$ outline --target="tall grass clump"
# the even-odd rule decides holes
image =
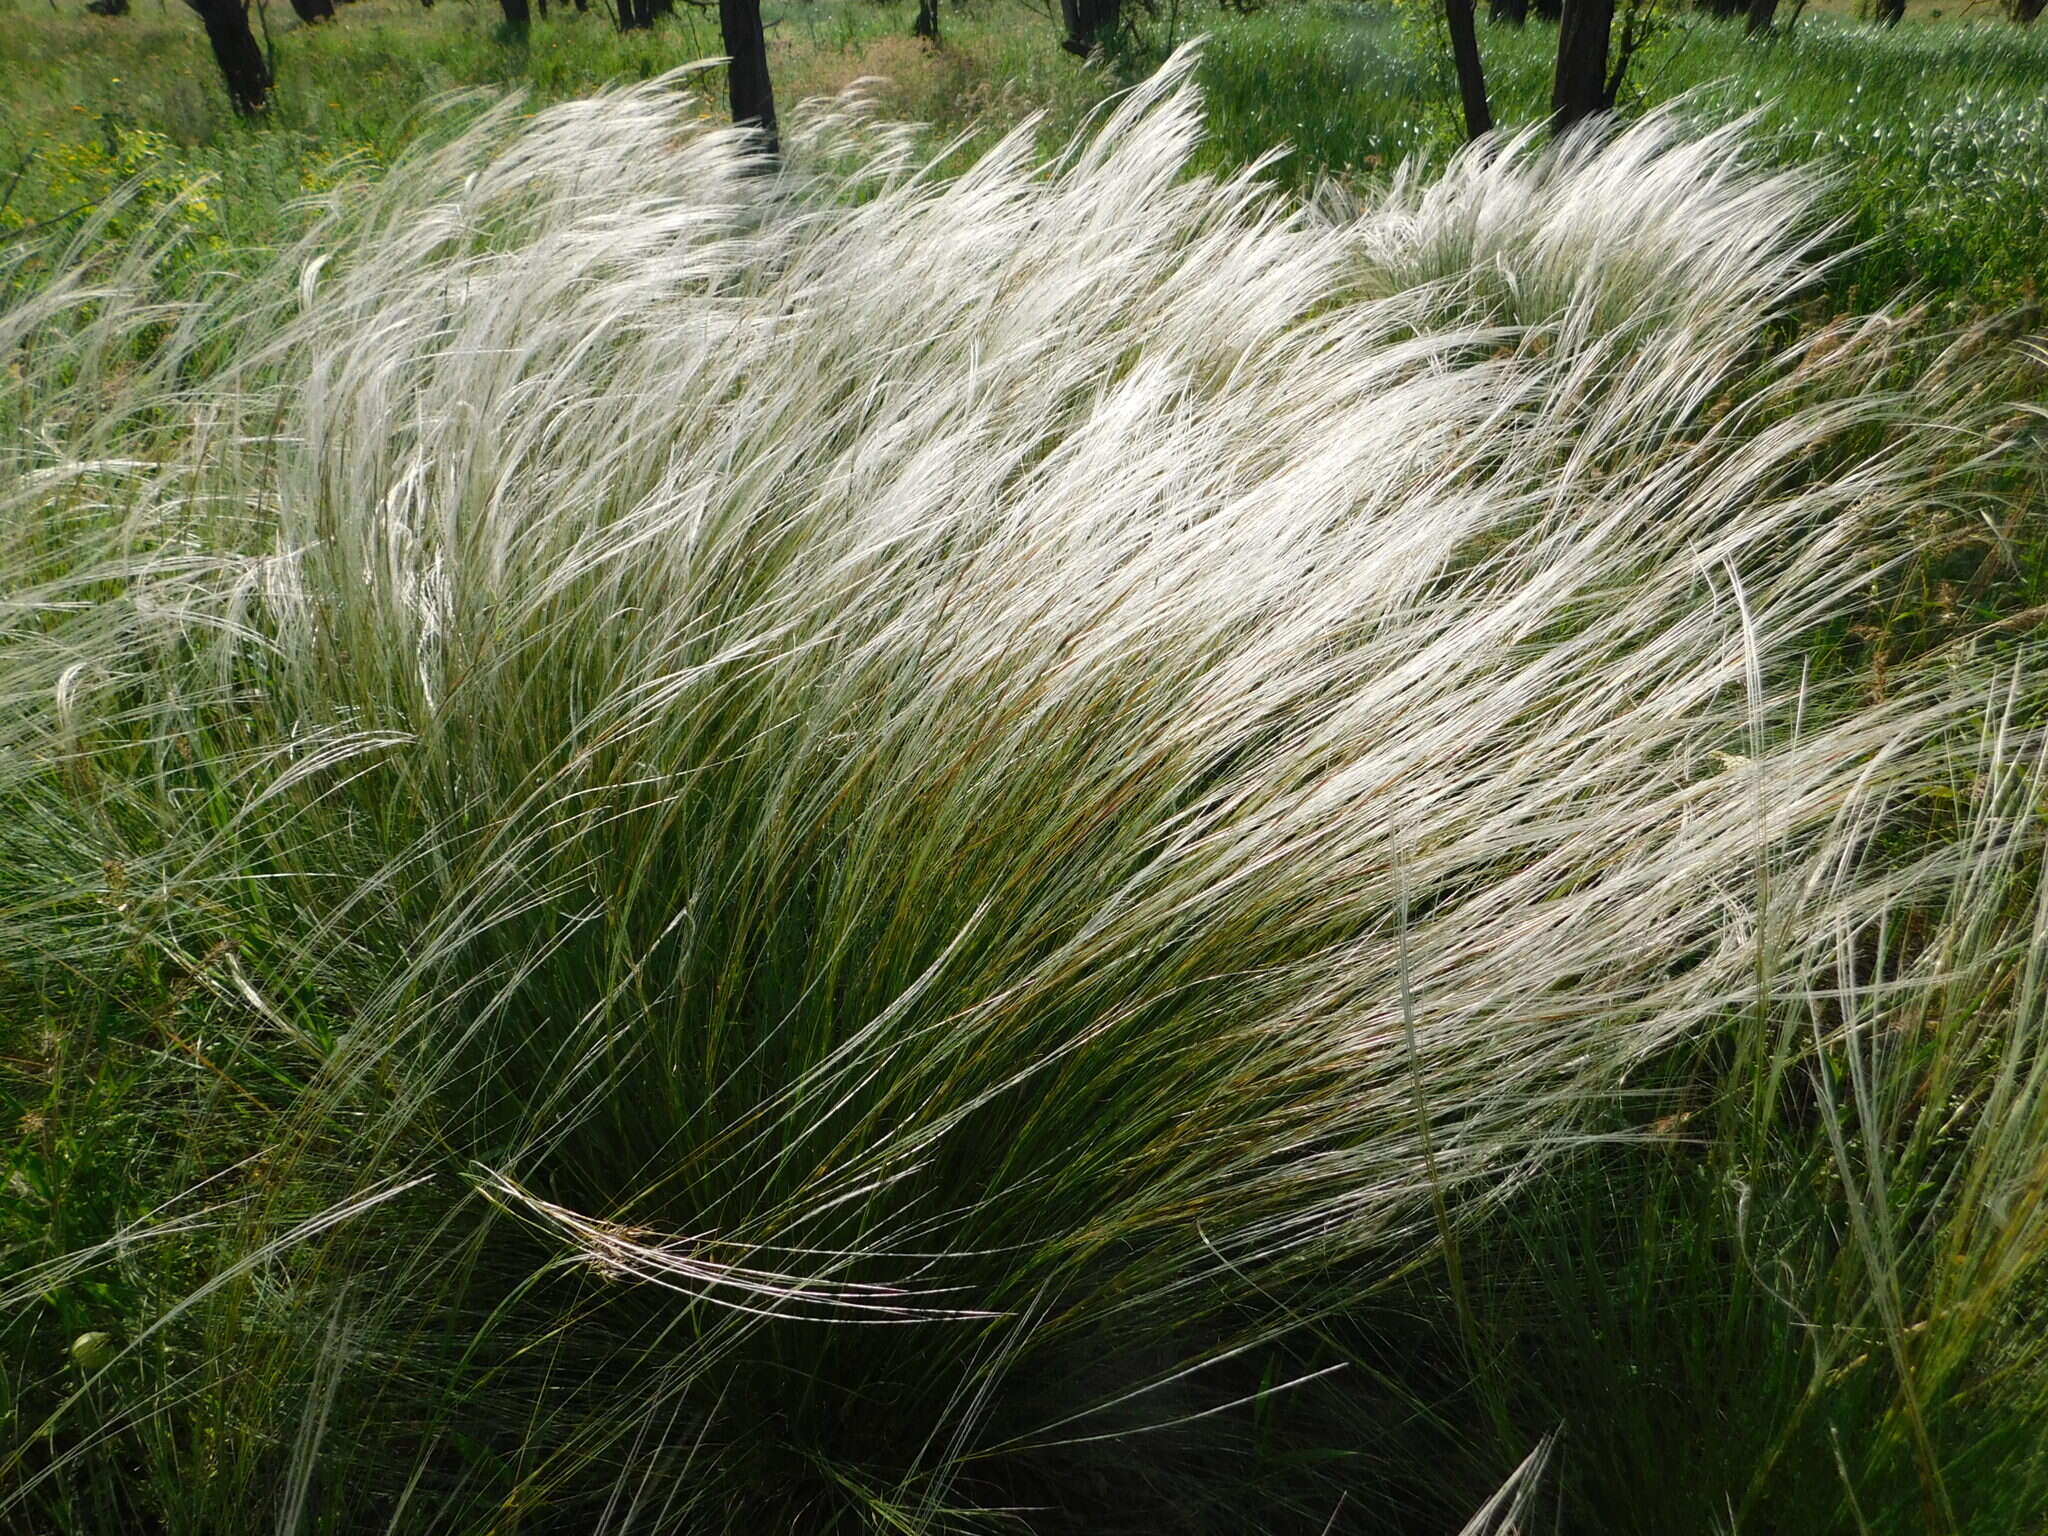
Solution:
[[[162,298],[145,247],[57,263],[5,317],[0,902],[12,986],[59,1041],[96,1007],[139,1015],[152,1096],[103,1224],[15,1254],[9,1508],[77,1529],[148,1518],[173,1531],[1171,1530],[1512,1528],[1554,1465],[1621,1466],[1563,1371],[1516,1378],[1493,1341],[1561,1296],[1538,1215],[1568,1220],[1667,1142],[1671,1114],[1754,1158],[1793,1102],[1839,1155],[1799,1186],[1845,1227],[1816,1313],[1859,1404],[1840,1508],[1977,1517],[1945,1395],[2036,1385],[2048,1074],[2039,1005],[2040,689],[2025,646],[1947,646],[1882,689],[1812,660],[1933,548],[2016,514],[2027,463],[2002,360],[1980,348],[1923,357],[1892,320],[1850,321],[1784,351],[1763,338],[1814,268],[1813,183],[1661,116],[1600,142],[1484,146],[1436,185],[1302,211],[1245,173],[1188,176],[1200,121],[1182,57],[1050,163],[1020,128],[947,177],[852,106],[813,111],[772,173],[659,82],[518,118],[515,102],[327,200],[302,241],[256,273]],[[1825,1376],[1757,1386],[1785,1433],[1755,1452],[1797,1465]],[[1884,1181],[1915,1172],[1912,1230]]]

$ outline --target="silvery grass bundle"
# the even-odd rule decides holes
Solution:
[[[1859,1114],[1913,1096],[1928,1067],[1897,1035],[1942,1039],[1964,1129],[1936,1236],[1997,1218],[1998,1253],[1940,1277],[1982,1321],[2021,1290],[2040,1240],[2044,1114],[2033,865],[2041,835],[2037,685],[2023,661],[1951,651],[1869,693],[1814,660],[1934,538],[2013,510],[2013,456],[1969,360],[1906,367],[1894,321],[1845,322],[1794,346],[1774,326],[1816,265],[1815,183],[1668,116],[1556,148],[1496,142],[1378,196],[1287,206],[1257,176],[1190,176],[1200,117],[1183,55],[1050,163],[1025,130],[931,158],[851,107],[814,111],[768,175],[669,80],[518,118],[511,102],[379,179],[350,182],[257,274],[165,294],[146,246],[26,285],[9,313],[0,669],[5,941],[22,963],[86,976],[146,957],[209,1076],[165,1113],[178,1198],[15,1279],[16,1299],[122,1268],[151,1306],[12,1453],[17,1509],[128,1478],[182,1531],[848,1531],[1448,1528],[1509,1529],[1556,1423],[1510,1422],[1490,1450],[1391,1471],[1402,1373],[1473,1368],[1467,1277],[1448,1271],[1459,1326],[1350,1359],[1337,1325],[1602,1140],[1658,1064],[1719,1041],[1751,1064],[1760,1102],[1819,1063],[1845,1168],[1864,1166]],[[1895,1403],[1917,1414],[1915,1234],[1891,1222],[1859,1248],[1842,1327],[1899,1348]]]

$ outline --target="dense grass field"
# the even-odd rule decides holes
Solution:
[[[930,51],[896,2],[769,7],[789,158],[768,175],[719,124],[712,24],[692,9],[645,37],[560,9],[514,44],[482,5],[357,0],[330,26],[273,25],[280,87],[267,122],[232,120],[190,17],[149,0],[121,21],[3,0],[0,81],[0,503],[0,1531],[54,1533],[1330,1532],[2033,1536],[2048,1506],[2048,348],[2031,301],[2048,253],[2048,34],[1916,14],[1890,35],[1817,10],[1768,43],[1683,16],[1652,40],[1613,134],[1462,154],[1429,26],[1388,11],[1316,5],[1148,16],[1118,56],[1081,66],[1026,6],[965,6]],[[1481,28],[1502,119],[1532,123],[1555,32]]]

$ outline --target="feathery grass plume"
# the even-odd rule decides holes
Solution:
[[[1418,161],[1403,165],[1369,211],[1338,183],[1316,189],[1328,216],[1357,220],[1365,291],[1378,295],[1443,283],[1467,314],[1526,327],[1570,322],[1602,337],[1669,326],[1725,325],[1732,340],[1751,340],[1757,314],[1784,304],[1813,281],[1816,257],[1831,230],[1811,214],[1826,173],[1815,165],[1765,170],[1745,150],[1756,120],[1745,116],[1708,130],[1688,121],[1684,99],[1648,114],[1624,130],[1598,119],[1584,124],[1548,153],[1536,152],[1543,125],[1466,146],[1433,178]]]
[[[1912,673],[1875,704],[1804,659],[1916,545],[1916,516],[1973,488],[1985,444],[1970,396],[1890,388],[1884,329],[1777,356],[1760,339],[1813,258],[1806,183],[1748,169],[1736,133],[1691,142],[1667,119],[1556,153],[1516,143],[1341,217],[1289,208],[1256,178],[1186,175],[1201,128],[1184,54],[1049,166],[1021,129],[944,178],[855,111],[817,114],[770,178],[659,81],[517,120],[509,106],[377,180],[340,189],[296,250],[177,311],[167,354],[133,374],[72,362],[146,333],[146,283],[31,303],[1,504],[12,617],[0,640],[7,944],[45,967],[169,963],[216,1083],[186,1118],[193,1175],[231,1164],[240,1213],[151,1282],[157,1320],[100,1374],[127,1392],[68,1391],[8,1462],[17,1503],[56,1505],[111,1457],[141,1458],[175,1528],[474,1529],[490,1510],[528,1530],[1315,1529],[1408,1518],[1514,1517],[1553,1421],[1390,1473],[1372,1382],[1441,1369],[1474,1339],[1471,1315],[1376,1358],[1346,1358],[1331,1325],[1607,1130],[1630,1075],[1812,998],[1842,942],[1892,914],[2003,900],[2031,867],[1912,809],[1971,763],[1989,663]],[[1897,972],[1899,1006],[1935,1008],[1954,974],[2004,963],[2011,936],[1962,925],[1954,968]],[[2011,728],[2032,742],[2039,689],[2018,669]]]

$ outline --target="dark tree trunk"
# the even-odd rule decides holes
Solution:
[[[1061,0],[1062,15],[1068,32],[1061,46],[1078,57],[1086,57],[1115,32],[1120,21],[1120,0]]]
[[[1473,0],[1444,0],[1468,140],[1474,140],[1491,131],[1493,126],[1481,58],[1477,42]]]
[[[2048,0],[2016,0],[2015,15],[2018,22],[2023,26],[2031,26],[2048,6]]]
[[[1777,0],[1748,0],[1746,30],[1749,36],[1768,34],[1773,26]]]
[[[1496,24],[1506,24],[1518,27],[1525,25],[1528,14],[1528,0],[1491,0],[1489,8],[1489,20]]]
[[[267,61],[250,28],[248,14],[241,0],[187,0],[188,5],[201,18],[235,112],[246,117],[261,112],[265,107],[272,82]]]
[[[505,27],[513,36],[524,37],[530,29],[530,11],[529,0],[501,0],[501,4]]]
[[[1608,89],[1608,59],[1614,0],[1564,0],[1553,94],[1553,127],[1560,132],[1587,118],[1609,110],[1612,104]]]
[[[735,125],[750,125],[759,132],[762,146],[770,157],[779,153],[776,111],[767,63],[760,0],[718,0],[722,41],[728,57],[728,82],[731,113]]]
[[[332,18],[335,14],[333,0],[291,0],[292,7],[301,22],[309,24],[320,20]]]
[[[1887,27],[1896,26],[1904,19],[1906,0],[1875,0],[1875,15],[1877,20]]]
[[[940,29],[939,0],[920,0],[913,24],[912,35],[930,42],[936,47],[941,43]]]
[[[653,19],[652,0],[616,0],[619,29],[623,31],[651,28]]]

